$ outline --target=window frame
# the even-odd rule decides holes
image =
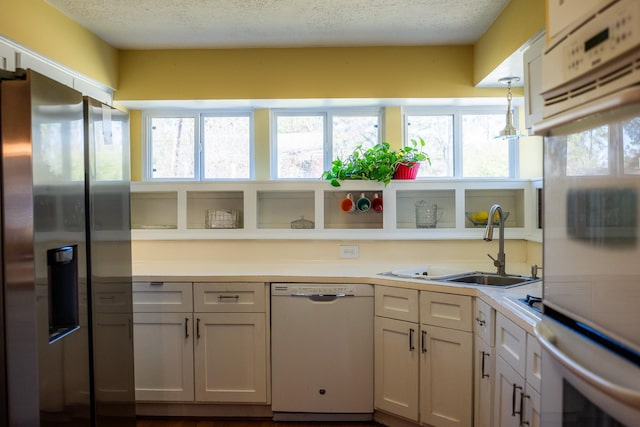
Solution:
[[[156,182],[204,182],[227,181],[249,181],[255,179],[255,126],[253,110],[192,110],[172,110],[143,110],[143,127],[142,131],[143,147],[142,157],[143,161],[143,181]],[[206,117],[248,117],[250,130],[249,167],[249,178],[207,178],[203,177],[204,169],[204,122]],[[154,178],[152,172],[153,148],[151,138],[151,126],[153,118],[194,118],[194,176],[189,178],[180,178],[176,177],[166,178]]]
[[[450,176],[424,177],[418,177],[417,179],[490,179],[511,180],[518,179],[520,174],[519,165],[519,155],[518,144],[519,138],[504,139],[508,145],[508,153],[509,159],[508,164],[509,172],[508,176],[474,177],[463,176],[463,164],[462,117],[465,115],[495,115],[497,114],[505,116],[505,124],[506,122],[506,108],[494,105],[488,105],[486,106],[421,106],[403,107],[402,113],[403,127],[403,146],[407,146],[410,142],[408,138],[409,132],[409,116],[437,116],[448,115],[453,117],[453,127],[452,131],[453,139],[453,168],[454,174]],[[517,115],[518,109],[513,107],[514,125],[518,129]]]
[[[275,181],[285,181],[298,180],[307,181],[321,178],[280,178],[277,176],[278,170],[278,137],[277,121],[280,116],[288,117],[316,115],[324,117],[323,154],[323,170],[329,170],[333,161],[333,116],[359,117],[376,116],[378,119],[378,143],[383,142],[384,128],[384,106],[374,106],[372,107],[362,107],[322,108],[279,108],[270,110],[270,137],[271,141],[270,148],[270,180]]]

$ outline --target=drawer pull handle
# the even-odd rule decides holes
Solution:
[[[160,281],[156,281],[154,282],[150,282],[150,285],[153,286],[161,286],[165,283]]]
[[[189,319],[186,316],[185,319],[185,337],[187,338],[189,337],[188,326]]]
[[[485,324],[486,323],[485,320],[481,320],[480,318],[477,318],[475,319],[477,324],[481,327],[483,327]]]
[[[196,325],[196,336],[198,340],[200,337],[200,320],[201,319],[197,318]]]
[[[219,295],[218,298],[219,301],[228,300],[233,300],[236,302],[240,301],[239,300],[239,295]]]
[[[409,333],[409,347],[410,351],[413,351],[415,349],[414,342],[414,336],[415,330],[412,328],[410,328]]]
[[[517,390],[521,390],[524,388],[515,384],[513,384],[512,395],[512,416],[516,417],[516,414],[522,415],[522,408],[520,408],[520,412],[516,411],[516,394]]]
[[[485,373],[485,356],[490,356],[490,353],[487,353],[483,351],[480,353],[482,353],[481,358],[482,356],[481,363],[481,378],[488,378],[491,376],[487,373]]]
[[[422,330],[421,333],[422,342],[421,343],[421,349],[422,353],[427,353],[426,343],[427,339],[427,332],[426,330]]]

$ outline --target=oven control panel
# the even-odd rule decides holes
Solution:
[[[621,1],[611,6],[594,17],[593,21],[587,23],[568,36],[567,43],[563,49],[563,60],[565,81],[581,76],[614,58],[635,48],[640,46],[640,2],[634,1]]]

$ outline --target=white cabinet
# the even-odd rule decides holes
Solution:
[[[14,47],[0,40],[0,70],[15,71],[16,67],[16,51]]]
[[[472,422],[472,354],[471,297],[458,295],[381,286],[376,286],[375,347],[375,409],[412,421],[434,426],[470,426]]]
[[[499,312],[496,317],[496,346],[497,350],[496,371],[494,418],[494,425],[498,427],[527,425],[540,426],[540,397],[539,393],[541,374],[540,368],[541,352],[540,345],[535,338]]]
[[[193,401],[194,397],[193,352],[193,313],[134,313],[134,360],[135,368],[136,400],[143,401]]]
[[[269,363],[267,316],[267,292],[265,283],[215,283],[135,282],[133,287],[136,400],[144,401],[239,403],[268,403],[270,397],[268,381]]]
[[[192,284],[188,282],[134,282],[132,287],[134,336],[135,395],[137,401],[192,401],[194,397],[193,354],[193,313]]]
[[[523,377],[502,358],[498,357],[496,363],[495,403],[494,421],[496,427],[520,427],[522,418],[521,414],[522,400],[525,385]]]
[[[420,423],[439,427],[462,426],[470,426],[472,422],[473,369],[472,360],[473,351],[471,314],[472,298],[467,296],[421,291],[420,296],[420,413]]]
[[[375,321],[375,381],[374,404],[377,410],[381,410],[417,422],[419,418],[419,356],[418,291],[414,290],[381,286],[375,286],[375,297],[376,312]],[[409,321],[404,319],[413,319]]]
[[[418,324],[409,322],[376,316],[375,321],[375,385],[374,402],[375,408],[418,422],[418,389],[419,352],[417,343],[419,331]]]
[[[496,311],[488,304],[477,297],[474,302],[474,330],[475,334],[474,381],[474,388],[475,392],[474,399],[474,425],[477,427],[493,427],[494,392],[496,356],[495,347],[495,323]]]
[[[195,400],[205,402],[263,403],[268,402],[267,385],[268,360],[267,333],[265,307],[266,288],[264,283],[194,283],[195,313],[195,345],[194,350],[196,378],[195,383]]]
[[[544,35],[540,35],[523,53],[524,81],[525,126],[531,136],[534,132],[534,124],[542,120],[543,99],[541,94],[542,90],[542,58],[546,40]]]
[[[123,402],[132,402],[135,398],[135,391],[131,377],[134,372],[132,363],[133,353],[133,323],[132,315],[128,313],[106,313],[96,312],[93,318],[94,342],[95,376],[94,380],[96,397],[97,401],[114,403]],[[129,299],[129,308],[131,303]]]

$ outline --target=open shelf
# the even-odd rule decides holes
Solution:
[[[131,205],[134,240],[175,239],[376,239],[384,240],[405,239],[478,239],[478,229],[465,217],[465,212],[487,211],[498,202],[509,215],[506,224],[505,238],[541,240],[541,231],[538,226],[539,208],[539,194],[543,180],[455,179],[426,179],[412,181],[393,181],[387,186],[377,182],[365,181],[346,181],[339,187],[333,187],[326,181],[311,181],[171,182],[132,183]],[[344,212],[341,208],[341,202],[350,193],[355,202],[364,195],[371,201],[377,196],[384,202],[382,212],[376,210]],[[223,220],[233,213],[237,216],[237,221],[228,227],[221,223],[211,224],[208,213],[220,214]],[[425,208],[434,207],[437,220],[434,227],[428,227],[424,220]]]

